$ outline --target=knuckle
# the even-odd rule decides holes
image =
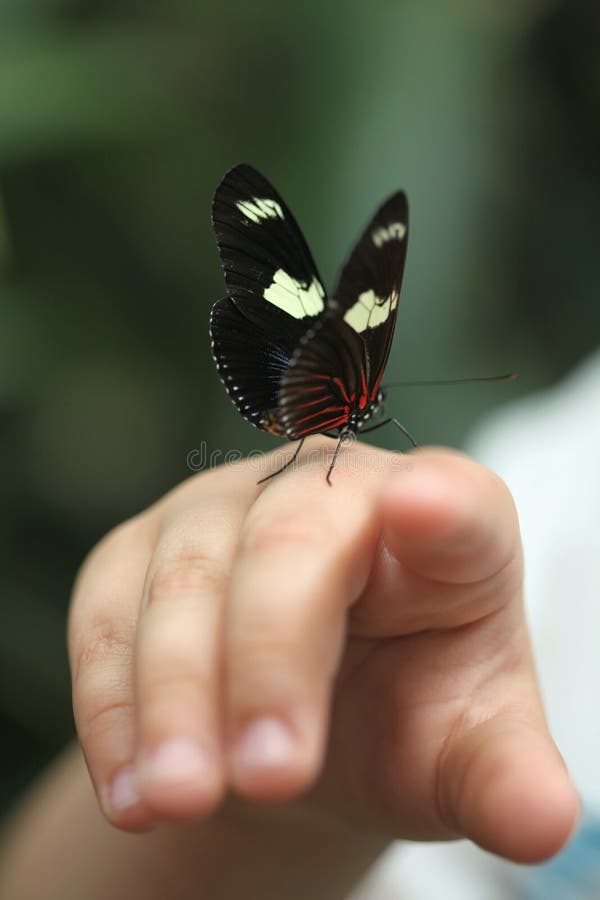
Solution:
[[[87,697],[87,704],[76,717],[78,737],[85,745],[116,727],[121,723],[133,719],[135,704],[131,699],[114,699],[108,700],[100,694],[95,697]]]
[[[520,598],[522,589],[520,563],[519,559],[512,559],[491,575],[473,583],[444,585],[442,589],[437,588],[428,605],[423,604],[415,622],[419,630],[426,628],[448,628],[453,629],[468,626],[489,619],[510,605],[516,598]]]
[[[318,521],[314,516],[303,515],[299,510],[293,513],[276,513],[268,516],[262,515],[253,519],[242,532],[240,543],[240,552],[249,555],[270,553],[274,547],[303,548],[311,548],[321,545],[326,538],[328,530],[323,522]]]
[[[502,565],[493,573],[482,580],[478,586],[477,599],[481,605],[485,604],[499,606],[505,605],[515,597],[520,597],[522,589],[522,566],[520,554],[515,554]]]
[[[198,591],[208,587],[218,592],[222,591],[227,582],[227,575],[217,561],[203,551],[196,549],[190,549],[159,566],[150,579],[148,594],[148,606],[164,601],[171,601],[181,594]]]
[[[151,699],[157,699],[166,693],[172,696],[190,696],[195,699],[208,696],[211,687],[209,678],[200,671],[182,667],[168,668],[164,667],[149,673],[145,690]]]
[[[280,674],[294,670],[298,667],[298,649],[292,641],[283,639],[277,639],[270,635],[254,635],[236,647],[228,662],[229,673],[232,679],[250,686],[258,681],[272,685],[276,683]]]
[[[128,664],[131,660],[133,649],[133,641],[135,629],[135,621],[130,619],[102,619],[96,623],[92,623],[79,650],[75,652],[73,663],[73,681],[78,682],[85,671],[95,668],[105,668],[110,661],[118,660]]]

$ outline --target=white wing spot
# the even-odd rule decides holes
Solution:
[[[264,292],[264,298],[275,306],[297,319],[319,314],[323,310],[325,293],[323,287],[315,277],[309,286],[292,278],[284,269],[280,269],[275,272],[272,284]]]
[[[239,210],[248,218],[253,222],[258,223],[262,220],[270,218],[279,218],[283,220],[284,216],[280,204],[276,201],[270,198],[255,198],[251,201],[238,201],[236,204]]]
[[[371,236],[373,243],[377,248],[381,248],[386,243],[393,240],[402,241],[406,235],[406,224],[399,222],[389,223],[388,227],[381,227],[374,231]]]
[[[392,311],[396,309],[398,302],[398,292],[394,291],[387,299],[378,298],[373,291],[369,290],[360,294],[354,305],[348,309],[344,316],[344,320],[354,331],[361,333],[368,328],[374,328],[386,321]]]

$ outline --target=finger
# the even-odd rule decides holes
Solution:
[[[259,801],[289,797],[311,783],[322,762],[330,690],[344,641],[346,609],[362,591],[367,578],[378,533],[374,480],[379,474],[360,474],[338,470],[333,491],[326,486],[322,464],[275,480],[255,503],[244,525],[232,577],[226,636],[227,699],[230,779],[237,791]]]
[[[568,773],[555,746],[544,728],[514,718],[496,717],[471,730],[453,742],[440,771],[440,805],[447,823],[454,830],[468,837],[487,850],[520,863],[537,863],[557,853],[567,841],[575,828],[579,814],[579,800]]]
[[[139,787],[144,800],[160,818],[183,819],[205,815],[220,800],[224,787],[221,729],[222,622],[231,564],[241,523],[255,490],[224,491],[222,481],[208,481],[195,503],[182,510],[177,508],[166,523],[149,566],[136,643],[136,679]]]
[[[400,635],[433,628],[453,628],[472,622],[489,614],[518,595],[522,579],[522,563],[517,515],[509,491],[497,476],[459,453],[445,450],[424,450],[410,454],[410,466],[390,476],[385,485],[381,500],[382,543],[367,589],[352,611],[352,632],[380,636]]]
[[[521,603],[512,603],[475,624],[449,630],[434,629],[379,642],[351,696],[342,697],[337,719],[345,724],[334,738],[338,753],[346,747],[339,742],[352,733],[355,759],[350,785],[360,784],[360,775],[369,772],[369,790],[362,795],[363,802],[374,806],[397,834],[421,841],[466,835],[491,851],[516,859],[535,861],[556,852],[568,835],[577,813],[576,797],[546,726]],[[373,755],[379,758],[379,766],[371,772]]]
[[[75,587],[69,616],[68,635],[74,714],[78,736],[100,804],[106,816],[119,827],[134,830],[146,829],[152,822],[152,815],[139,798],[133,766],[135,734],[133,669],[132,655],[136,625],[147,566],[151,555],[153,533],[146,519],[136,518],[119,527],[100,543],[83,566]]]

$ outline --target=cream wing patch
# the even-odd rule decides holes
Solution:
[[[401,222],[393,222],[388,225],[378,228],[371,235],[372,241],[376,248],[381,248],[384,244],[394,240],[401,241],[405,238],[407,230],[406,225]]]
[[[275,272],[272,284],[264,292],[264,299],[295,318],[299,319],[309,316],[317,315],[323,311],[324,307],[325,292],[319,281],[315,277],[308,286],[290,276],[285,270],[280,269]]]
[[[392,311],[397,308],[399,294],[395,290],[387,299],[378,298],[371,289],[360,294],[356,302],[344,313],[344,320],[354,331],[361,333],[368,328],[374,328],[384,323],[389,317]]]
[[[236,205],[240,212],[253,222],[258,223],[263,220],[271,218],[275,219],[278,218],[283,220],[284,216],[280,205],[276,200],[269,198],[259,198],[255,197],[250,201],[238,201]]]

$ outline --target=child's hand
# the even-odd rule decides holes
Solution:
[[[577,798],[546,726],[534,674],[522,604],[522,559],[517,519],[509,493],[498,477],[459,454],[429,449],[398,458],[359,444],[343,449],[329,489],[323,457],[256,487],[261,473],[245,462],[193,477],[141,515],[114,530],[87,559],[74,592],[69,629],[75,715],[81,744],[103,809],[114,824],[134,831],[161,821],[209,816],[229,790],[257,803],[293,798],[315,785],[306,799],[312,809],[350,818],[365,830],[400,837],[437,840],[464,834],[494,852],[521,860],[541,859],[561,847],[577,816]],[[310,449],[330,453],[333,442],[315,438]]]

